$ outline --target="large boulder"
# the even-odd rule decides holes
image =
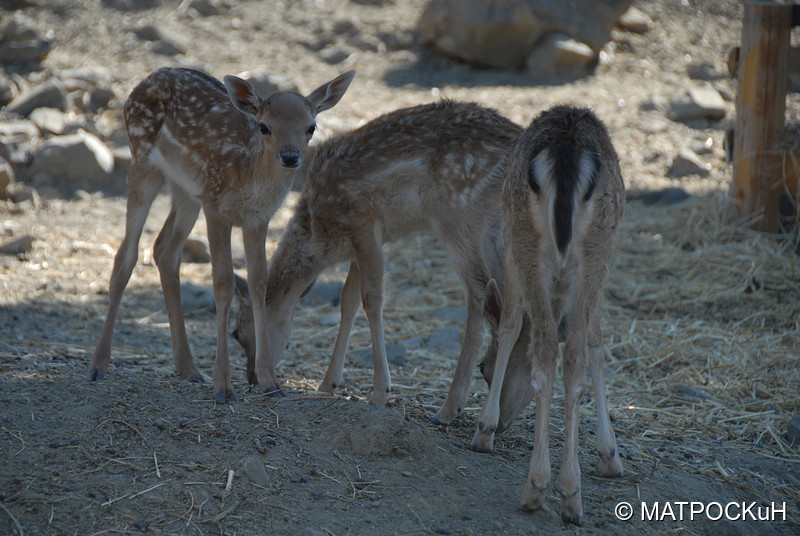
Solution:
[[[541,44],[553,48],[553,40],[548,38],[556,34],[586,45],[597,55],[604,44],[608,42],[614,24],[630,5],[633,0],[431,0],[425,9],[418,24],[418,32],[423,42],[434,46],[444,53],[480,66],[523,69],[529,62],[541,69],[541,52],[531,63],[527,60]],[[549,55],[558,59],[559,53]]]

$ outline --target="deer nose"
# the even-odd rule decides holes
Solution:
[[[300,152],[296,149],[282,149],[279,154],[281,163],[284,167],[290,168],[294,168],[298,166],[301,158]]]

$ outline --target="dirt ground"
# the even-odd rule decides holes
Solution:
[[[24,12],[43,33],[52,29],[56,46],[44,64],[46,68],[104,67],[114,72],[116,101],[107,118],[113,124],[130,89],[151,70],[176,62],[204,69],[217,77],[265,66],[308,91],[346,69],[358,74],[342,103],[319,118],[321,136],[348,129],[392,109],[446,97],[479,101],[523,124],[552,103],[569,102],[591,106],[610,126],[630,194],[610,276],[604,313],[609,401],[626,477],[602,479],[594,469],[594,404],[587,393],[581,411],[584,527],[565,526],[560,519],[555,483],[543,511],[525,514],[516,507],[531,453],[533,405],[496,441],[494,454],[477,454],[467,448],[487,389],[476,373],[464,417],[447,428],[427,423],[446,393],[457,353],[410,348],[402,366],[392,366],[394,388],[387,408],[367,404],[373,371],[349,359],[343,392],[332,398],[313,391],[322,378],[337,330],[320,319],[338,310],[332,303],[298,307],[294,334],[279,369],[291,396],[278,401],[246,388],[243,353],[231,343],[238,404],[214,405],[210,383],[184,383],[172,371],[166,315],[150,250],[169,206],[165,195],[158,199],[142,239],[140,259],[125,296],[115,337],[109,378],[89,384],[84,375],[104,317],[113,256],[123,234],[125,199],[97,194],[46,200],[44,207],[0,205],[0,234],[9,239],[29,234],[36,240],[28,258],[0,257],[0,534],[392,535],[643,534],[797,534],[800,530],[800,453],[784,437],[791,417],[800,413],[800,276],[794,244],[742,230],[725,219],[725,196],[732,171],[720,146],[734,109],[735,83],[722,76],[710,82],[728,99],[728,119],[710,126],[668,122],[663,111],[641,111],[642,102],[676,95],[691,84],[686,67],[703,61],[722,74],[728,49],[740,40],[741,5],[725,1],[636,1],[656,24],[645,36],[616,31],[594,76],[558,85],[539,85],[524,74],[473,69],[414,45],[355,51],[344,63],[329,66],[305,45],[337,21],[352,21],[361,37],[395,35],[406,43],[425,1],[406,0],[375,6],[343,1],[237,2],[224,17],[190,17],[170,1],[162,7],[127,13],[90,0],[38,3]],[[433,319],[435,311],[463,306],[462,290],[440,246],[424,233],[387,246],[387,343],[428,336],[438,327],[461,328],[459,320]],[[192,42],[186,57],[168,58],[153,53],[129,31],[141,19],[164,24]],[[718,511],[680,519],[680,501],[776,507],[772,520],[714,520]],[[192,312],[186,323],[199,369],[210,378],[215,341],[213,311]],[[670,161],[687,143],[710,140],[710,177],[666,178]],[[644,205],[638,195],[668,186],[682,186],[693,198],[677,206]],[[550,441],[555,476],[560,465],[563,440],[563,389],[557,388]],[[184,263],[182,281],[210,288],[210,266]],[[268,251],[273,252],[297,196],[293,193],[271,226]],[[675,517],[643,521],[641,505],[656,503],[672,505]],[[350,355],[370,344],[366,320],[357,318]],[[633,518],[622,522],[614,512],[621,501],[633,505]],[[324,273],[323,281],[343,281],[345,266]],[[238,273],[245,273],[240,243],[233,248]],[[789,111],[797,122],[798,94],[789,94]],[[204,237],[202,218],[192,235]]]

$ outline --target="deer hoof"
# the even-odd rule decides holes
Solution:
[[[99,370],[90,370],[87,376],[87,380],[90,381],[100,381],[104,379],[106,375],[105,373]]]

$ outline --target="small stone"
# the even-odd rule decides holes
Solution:
[[[180,291],[182,309],[185,315],[188,315],[202,311],[206,311],[215,312],[215,302],[213,293],[210,289],[189,283],[182,283]]]
[[[346,60],[351,55],[352,51],[347,47],[339,45],[332,45],[320,50],[318,54],[320,58],[325,62],[332,65],[340,63]]]
[[[84,92],[80,101],[80,106],[83,110],[94,113],[103,108],[107,107],[109,103],[115,96],[113,90],[102,88],[92,88],[89,90]]]
[[[186,240],[183,246],[182,253],[182,261],[188,263],[211,263],[211,257],[207,243],[198,239],[190,238]]]
[[[243,463],[240,470],[242,474],[252,481],[251,482],[260,486],[266,486],[271,483],[264,464],[258,456],[250,456]]]
[[[433,314],[433,316],[440,319],[457,321],[461,322],[465,322],[467,318],[467,313],[466,308],[462,307],[447,307],[436,310]]]
[[[114,164],[114,157],[108,146],[94,135],[80,129],[77,133],[64,136],[52,137],[44,143],[34,157],[30,170],[30,183],[38,187],[52,187],[64,192],[73,192],[79,189],[90,191],[102,190],[114,192],[121,189],[113,174]]]
[[[562,34],[552,34],[531,52],[526,61],[526,70],[537,78],[550,78],[558,76],[568,76],[584,74],[588,66],[595,58],[594,51],[587,45]]]
[[[41,107],[48,107],[63,111],[67,111],[67,97],[66,90],[60,82],[55,81],[51,81],[37,86],[23,93],[18,96],[6,107],[6,111],[18,114],[22,116],[27,116],[34,110]]]
[[[645,13],[635,7],[631,6],[626,12],[621,15],[616,24],[617,27],[623,30],[639,34],[643,34],[649,32],[654,26],[652,19]]]
[[[35,207],[40,207],[43,205],[42,200],[37,190],[29,185],[18,182],[12,182],[6,189],[7,199],[13,203],[18,204],[29,202]]]
[[[31,112],[29,117],[39,128],[43,132],[58,135],[63,134],[67,126],[69,119],[69,115],[55,108],[43,107],[39,107]]]
[[[0,254],[5,255],[23,255],[29,253],[33,249],[32,245],[34,240],[32,236],[27,235],[20,238],[4,244],[0,245]]]
[[[638,199],[647,205],[671,205],[679,203],[689,199],[690,195],[684,190],[680,188],[671,187],[656,191],[645,193],[638,197]]]
[[[669,105],[669,102],[667,98],[660,95],[654,95],[642,102],[639,107],[640,111],[663,111],[667,109]]]
[[[672,101],[668,114],[670,120],[683,122],[701,119],[713,121],[717,121],[724,118],[726,114],[726,105],[724,100],[717,90],[710,87],[695,87],[687,90],[686,94]]]
[[[670,177],[677,178],[693,175],[698,175],[702,177],[707,177],[710,173],[710,166],[702,161],[700,157],[688,148],[682,148],[678,156],[674,158],[668,174]]]
[[[407,471],[407,470],[401,473],[402,476],[407,477],[409,478],[414,476],[414,475],[411,471]]]
[[[406,351],[405,347],[400,344],[386,344],[386,351],[388,364],[400,367],[405,364]],[[374,363],[373,349],[369,347],[353,353],[353,360],[359,365],[365,367],[371,367]]]
[[[341,316],[339,311],[333,311],[326,314],[321,317],[318,322],[320,326],[326,327],[335,326],[340,323]]]
[[[298,88],[291,80],[274,74],[266,69],[255,69],[257,70],[245,71],[237,74],[237,76],[249,82],[261,97],[265,98],[279,91],[284,91],[299,92]]]
[[[687,66],[687,73],[690,78],[697,80],[701,80],[708,81],[722,79],[728,77],[724,73],[716,69],[716,67],[711,62],[705,61],[701,61],[699,62],[693,62]]]
[[[400,342],[405,348],[410,349],[416,349],[421,348],[424,344],[425,339],[421,336],[415,336],[404,340]]]
[[[703,140],[694,140],[690,143],[689,148],[698,155],[703,155],[711,153],[713,149],[714,143],[714,139],[710,137]]]
[[[792,416],[792,417],[787,425],[787,439],[791,445],[795,446],[800,445],[800,414],[797,414]]]
[[[307,294],[301,299],[301,303],[308,305],[318,305],[329,304],[334,306],[338,306],[340,301],[343,285],[341,281],[328,281],[326,282],[317,282]]]
[[[432,334],[428,339],[426,343],[426,348],[432,351],[442,353],[455,352],[461,350],[461,336],[460,329],[456,327],[447,327],[434,329]]]
[[[8,199],[7,189],[14,180],[14,171],[11,165],[4,159],[0,157],[0,200],[4,200]]]
[[[193,0],[188,6],[193,9],[202,16],[207,17],[221,14],[229,9],[232,5],[226,0]]]

